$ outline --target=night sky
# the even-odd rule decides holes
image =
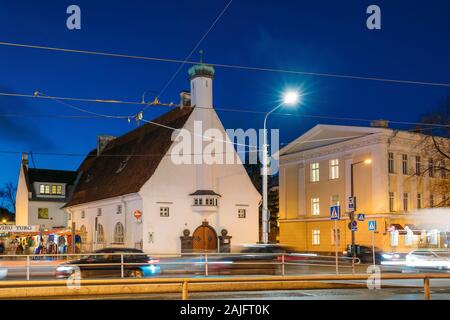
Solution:
[[[206,62],[328,73],[334,73],[433,82],[450,83],[450,2],[445,0],[414,1],[410,0],[380,1],[347,0],[343,1],[325,0],[294,1],[234,0],[216,26],[201,45]],[[184,60],[229,0],[101,1],[31,1],[2,1],[0,5],[0,41]],[[286,88],[303,88],[305,95],[302,105],[296,109],[281,111],[301,115],[418,121],[422,115],[443,105],[450,93],[449,87],[427,86],[329,78],[216,68],[214,103],[216,107],[268,111],[277,103],[281,91]],[[152,98],[152,90],[159,92],[176,70],[179,64],[125,59],[0,46],[0,91],[30,94],[37,90],[53,96],[140,101],[144,91],[148,90],[147,101]],[[79,156],[50,156],[37,153],[86,153],[95,148],[97,134],[120,135],[136,127],[135,123],[116,119],[67,119],[59,116],[85,115],[53,101],[24,98],[0,97],[0,151],[33,151],[36,167],[75,170],[83,159]],[[281,128],[281,143],[288,143],[317,123],[359,125],[368,123],[273,115],[269,122],[270,128]],[[226,128],[262,128],[263,115],[226,112],[218,112]],[[0,153],[0,185],[8,181],[17,182],[21,154]],[[119,115],[136,113],[139,106],[72,102],[73,105],[97,112]],[[179,91],[189,89],[186,65],[160,99],[164,102],[179,102]],[[371,31],[366,28],[366,7],[371,4],[380,5],[382,12],[382,30]],[[80,5],[82,13],[82,30],[69,31],[66,27],[66,7],[71,4]],[[143,115],[149,120],[166,111],[167,107],[152,107]],[[194,53],[192,61],[200,58]]]

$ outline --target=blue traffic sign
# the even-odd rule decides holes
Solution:
[[[330,209],[330,219],[333,220],[339,220],[340,218],[340,206],[331,206]]]
[[[365,214],[361,214],[363,213],[357,215],[357,220],[360,221],[364,221],[365,219]]]
[[[376,222],[375,220],[372,220],[368,221],[368,230],[371,231],[376,231],[377,227]]]

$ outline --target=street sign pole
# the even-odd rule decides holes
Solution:
[[[375,239],[374,233],[375,235],[375,230],[373,230],[372,233],[372,246],[373,262],[374,267],[376,263],[375,258],[375,243],[374,245],[375,240],[374,237]]]
[[[336,271],[336,275],[340,274],[339,273],[338,260],[338,244],[337,227],[337,220],[334,220],[334,228],[335,248],[335,257]]]
[[[375,254],[375,232],[377,228],[377,225],[376,220],[370,220],[372,221],[368,221],[368,228],[372,233],[372,247],[373,263],[374,267],[376,265]]]
[[[338,259],[338,245],[337,222],[340,218],[340,207],[338,206],[331,206],[330,209],[330,219],[335,221],[334,222],[334,235],[335,255],[336,274],[339,274]]]

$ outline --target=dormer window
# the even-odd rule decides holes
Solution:
[[[39,194],[44,195],[62,195],[62,185],[41,184],[40,184],[39,187]]]
[[[215,211],[219,204],[218,200],[221,196],[213,191],[209,190],[197,190],[197,191],[189,195],[194,198],[193,199],[193,206],[196,212],[197,211]]]

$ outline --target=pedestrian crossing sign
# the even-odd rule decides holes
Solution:
[[[339,220],[340,216],[340,206],[331,206],[330,209],[330,219],[333,220]]]
[[[376,229],[376,222],[375,220],[372,220],[368,221],[368,230],[371,231],[375,231]]]

